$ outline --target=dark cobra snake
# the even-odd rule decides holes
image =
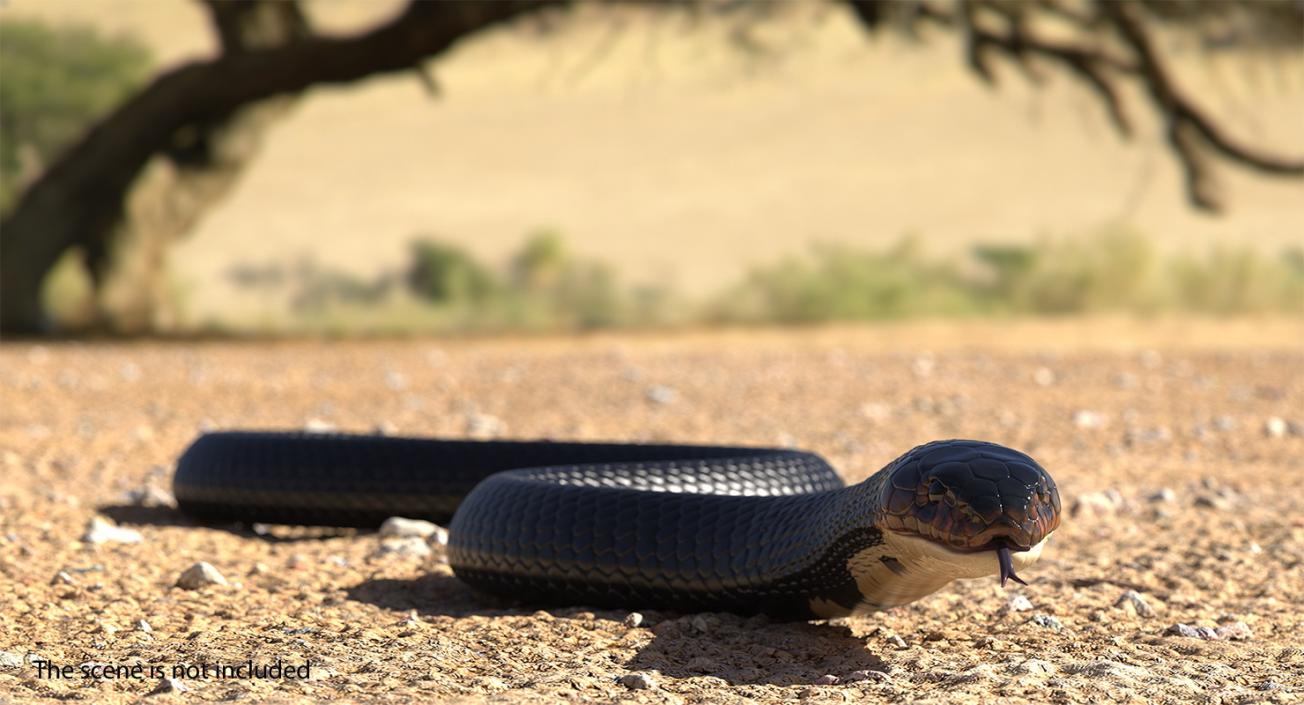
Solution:
[[[806,452],[766,448],[505,441],[456,441],[317,434],[222,432],[200,436],[179,459],[173,487],[181,510],[204,520],[371,527],[394,515],[450,523],[448,560],[458,578],[485,592],[538,603],[768,614],[786,619],[830,618],[904,604],[936,591],[954,579],[999,575],[1003,584],[1037,559],[1060,518],[1060,500],[1052,477],[1029,456],[1001,445],[971,440],[937,441],[912,449],[858,485],[846,486],[824,459]]]

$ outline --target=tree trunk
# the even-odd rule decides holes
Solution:
[[[227,51],[215,60],[184,65],[163,75],[90,130],[82,140],[64,153],[24,194],[14,212],[0,225],[0,333],[39,333],[50,329],[40,303],[40,288],[45,275],[66,250],[81,246],[95,270],[102,271],[117,226],[123,222],[129,190],[155,154],[166,154],[181,166],[196,143],[193,136],[217,129],[231,119],[259,121],[267,117],[238,116],[241,109],[270,98],[293,95],[315,84],[346,83],[380,73],[413,69],[420,61],[443,52],[464,36],[552,3],[545,0],[505,0],[498,2],[412,2],[396,20],[361,35],[347,38],[309,38],[268,47],[266,35],[249,34],[244,39],[267,48]],[[214,17],[220,29],[244,26],[241,16],[257,24],[264,22],[236,3],[214,2]],[[224,190],[221,179],[194,187],[205,193]],[[179,224],[199,215],[200,206],[175,222]]]

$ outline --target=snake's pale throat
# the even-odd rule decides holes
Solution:
[[[1022,585],[1028,584],[1016,574],[1014,569],[1010,547],[1003,543],[996,549],[999,566],[1001,587],[1005,587],[1008,580],[1012,580]]]

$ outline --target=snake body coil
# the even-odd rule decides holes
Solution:
[[[738,447],[445,440],[314,434],[223,432],[200,436],[179,460],[173,487],[181,510],[206,520],[374,527],[392,515],[451,522],[448,559],[457,576],[479,590],[533,602],[764,613],[787,618],[827,618],[903,604],[939,589],[952,579],[996,574],[1017,580],[1014,570],[1036,560],[1047,536],[1058,526],[1060,504],[1054,481],[1031,457],[996,444],[967,440],[936,441],[911,450],[863,482],[847,487],[822,458],[801,451]]]

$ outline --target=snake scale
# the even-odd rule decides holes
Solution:
[[[1061,504],[1053,478],[1030,456],[997,444],[970,440],[935,441],[913,448],[862,482],[848,486],[820,456],[795,450],[744,447],[509,441],[479,441],[264,432],[221,432],[202,435],[182,454],[173,481],[179,508],[201,520],[374,527],[392,515],[449,523],[448,559],[455,574],[477,590],[535,603],[767,614],[788,619],[830,618],[902,605],[936,591],[954,579],[995,575],[1020,582],[1016,570],[1034,562],[1059,522]]]

